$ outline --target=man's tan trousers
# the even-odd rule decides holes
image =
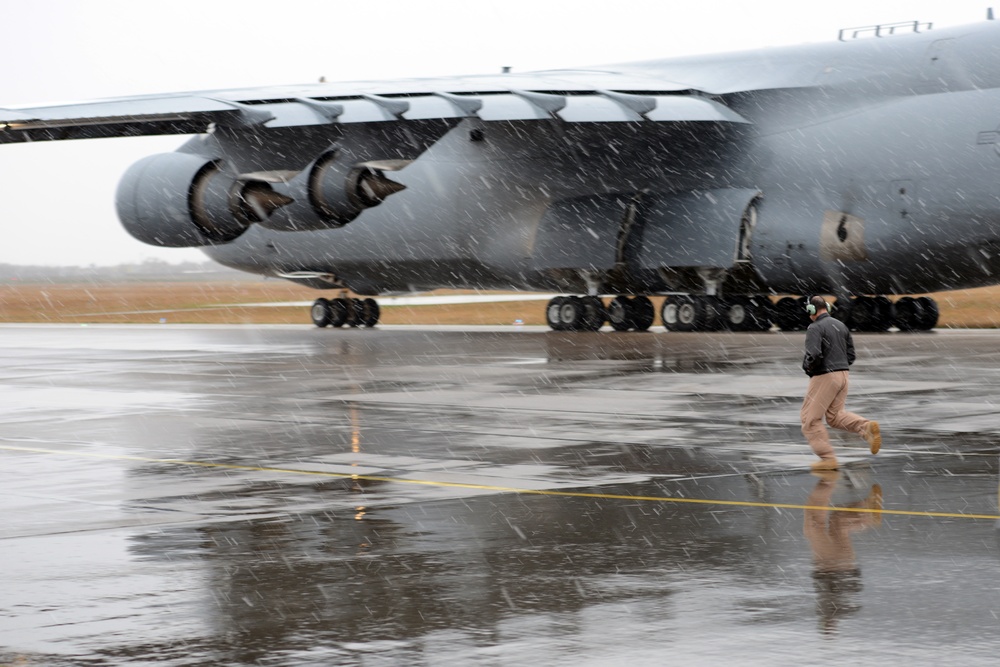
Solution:
[[[824,417],[831,427],[862,435],[869,420],[845,410],[845,405],[849,384],[849,371],[838,371],[815,376],[810,379],[800,415],[803,432],[815,454],[823,459],[835,458],[826,428],[823,423]]]

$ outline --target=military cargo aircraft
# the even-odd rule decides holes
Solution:
[[[59,106],[0,109],[0,143],[167,134],[192,135],[176,152],[143,158],[126,172],[117,190],[117,212],[126,231],[141,241],[163,247],[198,247],[220,264],[313,287],[370,295],[461,288],[558,292],[545,309],[552,329],[594,331],[608,323],[616,330],[646,331],[656,320],[651,294],[664,296],[659,319],[669,331],[794,329],[807,325],[802,294],[836,294],[838,311],[856,331],[927,330],[939,317],[933,299],[909,295],[1000,283],[1000,23],[989,22],[938,31],[921,22],[853,28],[832,43],[578,69],[439,78],[331,83],[128,97]],[[375,299],[317,298],[310,315],[317,326],[376,325],[380,315]]]

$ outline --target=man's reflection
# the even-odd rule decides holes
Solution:
[[[813,473],[820,478],[805,504],[811,508],[804,511],[804,533],[812,547],[814,564],[813,577],[817,595],[817,608],[821,632],[825,635],[835,635],[837,620],[860,609],[857,599],[862,587],[860,571],[851,541],[851,534],[881,523],[881,512],[852,512],[829,508],[840,472],[835,471]],[[882,510],[881,488],[875,483],[866,498],[840,507]]]

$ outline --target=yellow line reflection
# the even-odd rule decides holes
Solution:
[[[458,488],[527,495],[682,504],[802,510],[822,510],[836,512],[871,513],[883,515],[984,520],[1000,520],[1000,514],[962,513],[846,507],[815,506],[799,504],[777,503],[669,496],[645,496],[564,490],[543,490],[480,484],[388,477],[246,465],[110,454],[7,445],[0,445],[0,450],[112,460],[116,460],[252,472],[266,472],[391,483],[421,485],[448,488]]]
[[[359,412],[356,405],[352,404],[350,408],[351,434],[352,439],[351,446],[352,453],[359,453],[361,450],[360,446],[361,442],[361,429]]]

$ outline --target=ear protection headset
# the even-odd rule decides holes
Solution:
[[[805,309],[808,315],[813,316],[817,314],[817,307],[810,302],[807,302]],[[832,307],[824,301],[824,305],[826,310],[828,311],[832,310]]]

